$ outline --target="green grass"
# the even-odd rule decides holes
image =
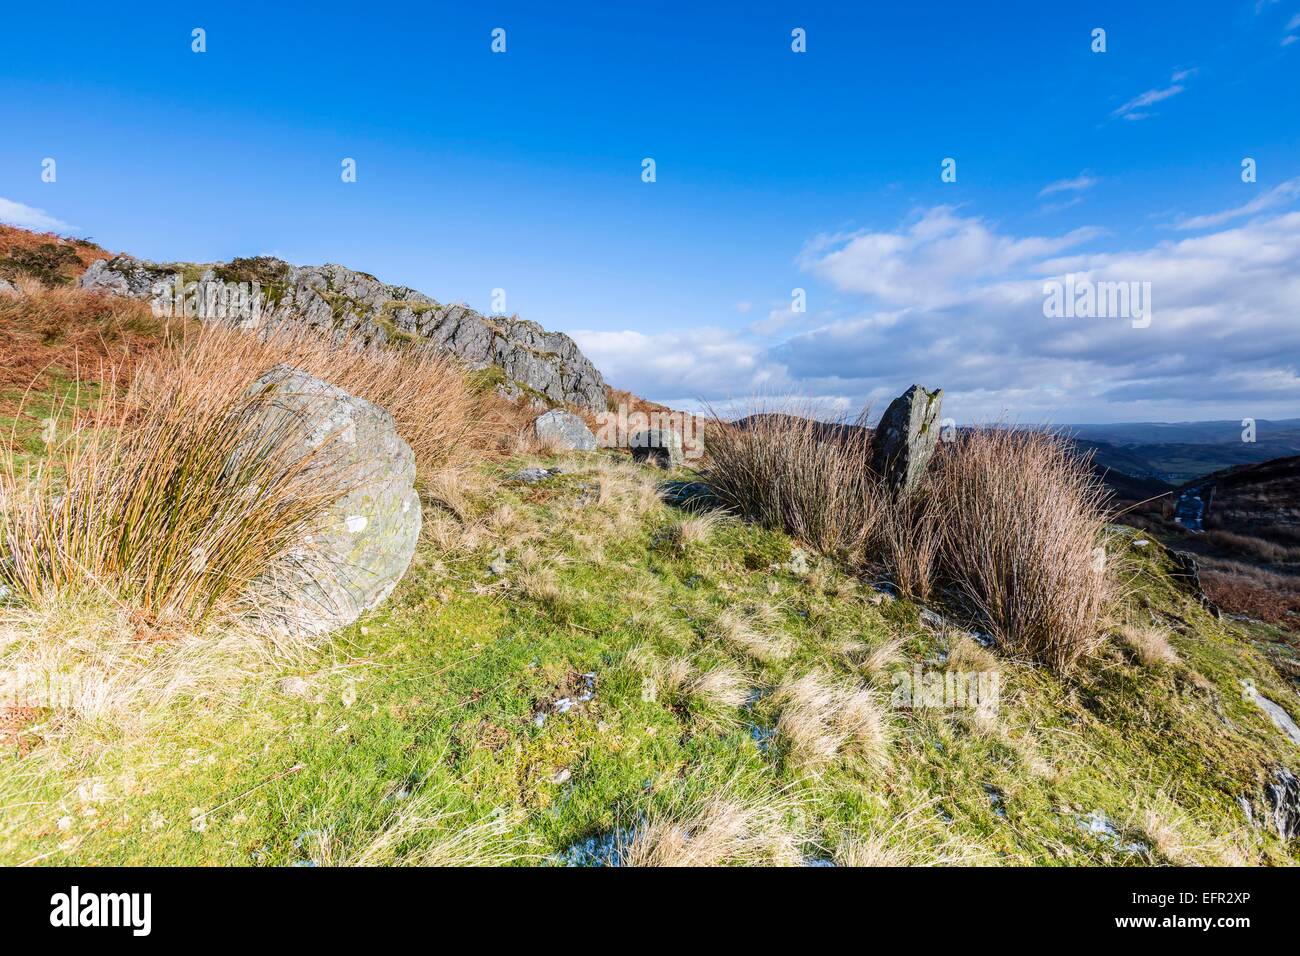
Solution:
[[[1050,865],[1171,863],[1166,851],[1125,852],[1083,831],[1077,817],[1100,810],[1130,839],[1151,843],[1142,814],[1151,807],[1178,821],[1183,857],[1211,863],[1233,836],[1256,862],[1300,861],[1271,835],[1247,830],[1235,796],[1256,795],[1266,768],[1300,756],[1239,693],[1242,676],[1278,701],[1293,695],[1256,644],[1268,636],[1213,619],[1168,582],[1158,553],[1130,549],[1124,535],[1111,541],[1131,570],[1130,612],[1154,614],[1170,626],[1182,665],[1147,670],[1115,645],[1068,683],[1032,666],[1001,661],[1002,704],[994,727],[980,727],[949,711],[890,711],[894,739],[887,769],[839,762],[815,779],[784,765],[778,748],[762,748],[753,729],[773,727],[777,711],[766,695],[718,723],[645,692],[645,671],[629,653],[646,646],[662,657],[686,656],[702,669],[730,661],[761,691],[817,666],[845,681],[864,681],[840,650],[846,640],[873,647],[900,636],[902,665],[938,660],[948,641],[919,625],[917,605],[880,600],[871,587],[820,561],[806,577],[781,569],[794,547],[786,536],[725,518],[706,540],[679,547],[668,530],[682,515],[639,496],[638,486],[661,475],[602,471],[591,457],[576,470],[537,486],[482,481],[469,503],[465,525],[430,507],[417,561],[386,606],[295,662],[256,670],[225,696],[189,695],[147,712],[140,723],[64,726],[22,759],[10,749],[0,760],[0,862],[277,865],[355,860],[407,807],[418,806],[429,823],[400,833],[390,857],[410,861],[477,821],[503,821],[490,837],[518,862],[555,862],[567,848],[718,791],[797,797],[806,857],[829,857],[849,839],[883,833],[905,862],[957,854],[976,862]],[[761,664],[719,642],[709,624],[724,608],[746,603],[765,607],[794,650],[780,662]],[[581,694],[586,673],[596,674],[594,699],[557,714],[552,702]],[[285,677],[304,680],[306,696],[289,696],[279,688]],[[510,566],[499,578],[487,568],[501,548]],[[603,480],[608,500],[578,504]],[[490,470],[497,481],[521,466],[518,460]],[[544,583],[519,586],[524,564]],[[987,788],[1002,794],[1000,816]]]
[[[78,381],[56,369],[47,370],[41,389],[25,394],[19,389],[0,395],[0,407],[12,408],[12,412],[0,411],[0,442],[11,443],[16,451],[14,462],[20,467],[27,463],[34,463],[45,456],[47,448],[46,438],[52,423],[53,435],[57,437],[70,421],[76,410],[91,407],[99,395],[99,383]]]

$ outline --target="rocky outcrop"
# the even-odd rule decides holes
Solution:
[[[294,634],[320,635],[351,623],[385,599],[408,568],[413,557],[421,525],[420,499],[414,488],[415,462],[411,447],[398,435],[389,412],[304,372],[278,365],[251,385],[247,394],[258,399],[248,406],[257,426],[249,433],[275,437],[276,453],[288,464],[302,464],[318,477],[324,494],[333,486],[344,492],[331,503],[316,525],[289,554],[284,563],[257,585],[273,623]],[[263,454],[266,449],[246,447],[235,454]]]
[[[598,447],[595,436],[582,418],[568,411],[555,409],[539,416],[533,424],[537,440],[542,446],[555,451],[594,451]]]
[[[300,267],[266,256],[204,266],[145,262],[126,255],[95,262],[79,280],[83,287],[154,300],[169,310],[183,310],[192,317],[248,321],[247,309],[234,316],[226,307],[214,308],[219,288],[246,283],[259,293],[256,321],[301,323],[377,343],[398,342],[432,346],[457,356],[469,369],[501,368],[505,382],[553,404],[567,403],[601,412],[606,406],[604,378],[566,334],[545,331],[540,325],[514,317],[484,315],[462,305],[443,305],[409,287],[388,285],[370,275],[335,264]]]
[[[919,385],[914,385],[889,405],[873,434],[873,467],[893,489],[906,495],[916,488],[936,448],[939,437],[939,418],[943,393],[941,389],[931,392]]]

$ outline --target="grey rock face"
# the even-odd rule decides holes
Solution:
[[[16,296],[20,294],[16,285],[3,278],[0,278],[0,295],[5,295]]]
[[[639,462],[653,464],[666,469],[680,466],[685,461],[682,439],[678,432],[666,429],[648,429],[635,433],[628,442],[634,459]]]
[[[914,385],[890,404],[875,431],[873,443],[873,467],[895,490],[906,494],[916,489],[938,443],[938,424],[943,393],[941,388],[932,392],[919,385]]]
[[[238,259],[205,267],[147,262],[125,255],[94,263],[80,279],[82,287],[153,300],[159,288],[173,298],[176,273],[186,275],[186,282],[213,280],[256,283],[263,290],[265,322],[297,322],[379,343],[402,341],[417,345],[426,344],[456,355],[469,369],[500,367],[509,381],[556,404],[565,402],[602,412],[606,407],[604,379],[568,336],[545,330],[538,325],[515,317],[485,316],[462,305],[444,305],[408,287],[384,284],[374,277],[336,264],[298,267],[274,258]],[[206,269],[196,280],[196,269]]]
[[[1273,779],[1265,788],[1265,798],[1269,806],[1271,819],[1274,827],[1285,841],[1300,837],[1300,780],[1288,768],[1280,767],[1275,770]]]
[[[1243,696],[1249,701],[1253,703],[1266,714],[1278,729],[1294,744],[1300,747],[1300,727],[1285,709],[1275,702],[1259,693],[1252,681],[1242,680]]]
[[[282,365],[271,370],[251,385],[247,393],[262,397],[249,414],[256,416],[257,434],[273,435],[286,444],[276,451],[294,462],[314,454],[307,468],[319,473],[322,485],[333,481],[350,490],[331,505],[311,532],[291,551],[284,565],[258,584],[270,595],[276,622],[288,631],[317,636],[351,623],[386,598],[410,565],[421,526],[420,500],[414,488],[415,462],[411,448],[398,434],[388,412],[304,372]]]
[[[594,451],[597,447],[596,438],[582,418],[570,412],[557,409],[545,413],[536,419],[533,425],[538,441],[545,446],[558,451]]]

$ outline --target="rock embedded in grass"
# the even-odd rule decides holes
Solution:
[[[575,414],[559,409],[554,409],[538,417],[533,424],[535,435],[541,445],[555,451],[594,451],[597,447],[596,438],[582,418]]]
[[[273,622],[289,632],[308,636],[324,634],[351,623],[386,599],[411,563],[421,526],[421,506],[414,487],[415,463],[411,447],[397,434],[392,417],[385,410],[304,372],[281,365],[261,376],[246,393],[257,398],[247,413],[256,417],[258,435],[275,437],[276,449],[260,445],[243,449],[245,454],[276,454],[287,466],[296,463],[319,475],[322,494],[332,499],[312,529],[261,584]]]

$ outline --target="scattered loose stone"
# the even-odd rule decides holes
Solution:
[[[529,484],[536,484],[563,473],[561,469],[554,468],[527,467],[509,476],[509,480]]]
[[[617,831],[607,833],[589,837],[572,845],[559,856],[558,862],[569,867],[618,866],[618,847],[623,841]]]
[[[706,483],[697,481],[667,481],[659,486],[660,497],[669,505],[687,510],[709,510],[723,507],[723,502]]]
[[[803,576],[809,574],[808,554],[803,548],[794,548],[791,553],[790,559],[782,566],[785,571],[797,576]]]
[[[1003,793],[998,789],[990,785],[985,784],[983,788],[994,812],[999,818],[1006,819],[1006,814]]]
[[[1120,829],[1101,810],[1094,810],[1088,814],[1075,817],[1080,827],[1087,833],[1117,850],[1126,853],[1145,853],[1151,849],[1147,844],[1137,841],[1125,841]]]

